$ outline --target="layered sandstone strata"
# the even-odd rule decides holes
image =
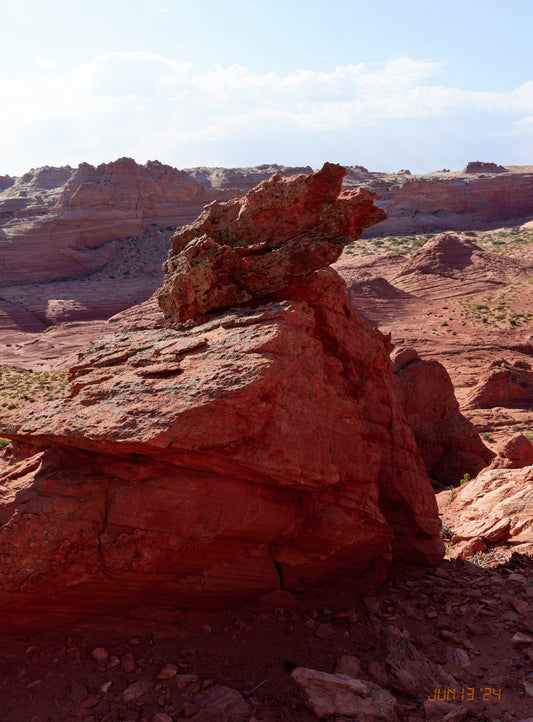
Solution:
[[[382,582],[392,559],[437,565],[444,555],[436,502],[422,460],[394,389],[387,338],[361,318],[350,306],[341,277],[327,266],[370,223],[383,217],[368,191],[340,192],[344,169],[328,164],[314,175],[266,181],[241,201],[209,207],[196,223],[175,233],[160,303],[173,325],[105,336],[82,353],[72,373],[72,393],[68,399],[8,412],[0,434],[19,442],[4,458],[0,511],[2,549],[0,601],[1,607],[103,609],[162,600],[176,604],[204,604],[281,588],[294,590],[332,580],[357,579],[364,585]]]

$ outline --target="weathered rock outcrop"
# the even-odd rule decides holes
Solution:
[[[208,191],[187,174],[157,162],[149,162],[142,166],[127,158],[95,167],[83,162],[76,170],[70,167],[36,169],[0,185],[0,295],[11,307],[0,309],[0,329],[18,327],[29,332],[35,330],[35,322],[27,312],[46,324],[67,320],[104,318],[146,298],[161,284],[161,263],[168,250],[168,239],[175,226],[192,221],[208,201],[228,197],[228,193]],[[55,307],[59,300],[62,311],[57,315]],[[82,280],[89,278],[90,289]],[[144,263],[136,263],[140,254]]]
[[[466,400],[466,405],[473,408],[511,407],[532,408],[533,404],[533,372],[529,363],[521,362],[511,364],[502,359],[492,363],[489,368],[481,377]]]
[[[413,348],[397,348],[393,355],[393,368],[397,393],[405,412],[407,420],[413,432],[429,476],[438,481],[446,484],[457,485],[466,472],[474,477],[494,458],[494,453],[484,445],[473,424],[460,413],[459,406],[449,374],[441,363],[435,360],[422,360]]]
[[[360,187],[357,191],[341,191],[343,175],[338,166],[327,163],[321,171],[309,176],[299,175],[299,182],[276,175],[247,194],[244,199],[237,199],[224,204],[211,203],[192,226],[179,229],[171,238],[172,248],[165,266],[165,284],[159,295],[159,302],[166,317],[175,322],[185,321],[209,312],[251,302],[256,304],[295,283],[310,276],[313,271],[335,262],[348,242],[361,236],[364,228],[385,219],[385,212],[372,206],[376,195]]]
[[[175,227],[192,221],[209,201],[240,197],[255,185],[277,173],[285,177],[295,172],[312,173],[311,167],[293,168],[265,164],[254,168],[196,168],[180,171],[156,161],[140,165],[128,158],[95,167],[83,162],[77,169],[71,167],[35,169],[18,178],[0,177],[0,297],[14,307],[0,310],[0,331],[21,328],[26,331],[35,331],[35,321],[27,313],[34,314],[45,324],[54,324],[60,320],[101,319],[132,304],[131,295],[119,282],[113,294],[106,292],[105,283],[123,278],[138,279],[134,302],[143,302],[161,283],[161,265],[168,251],[168,238]],[[507,167],[503,170],[493,164],[470,164],[459,173],[439,172],[414,177],[405,171],[390,173],[371,172],[360,166],[349,167],[344,182],[344,188],[355,189],[361,185],[383,196],[375,204],[386,210],[388,218],[365,232],[380,235],[479,228],[533,217],[533,167]],[[94,293],[75,288],[80,280],[96,281]],[[73,287],[50,285],[71,279]],[[61,314],[56,314],[54,304],[61,301]],[[113,300],[107,309],[101,298]]]
[[[482,288],[503,286],[503,284],[530,279],[531,265],[521,264],[518,260],[485,251],[471,241],[466,236],[450,233],[440,233],[429,240],[410,256],[392,282],[395,287],[410,293],[423,294],[427,287],[431,287],[434,295],[440,294],[445,297],[452,289],[456,289],[459,281],[472,293]]]
[[[451,541],[457,542],[479,540],[487,544],[511,540],[515,543],[533,543],[533,465],[519,469],[487,469],[480,473],[477,477],[461,487],[445,511],[445,517],[453,535]]]
[[[176,604],[205,604],[283,587],[292,590],[333,579],[352,578],[367,584],[382,581],[392,558],[438,565],[443,553],[435,496],[393,387],[388,340],[357,315],[347,300],[344,283],[332,269],[317,269],[338,254],[337,231],[356,237],[375,214],[369,193],[355,191],[336,200],[344,170],[328,164],[313,176],[265,182],[241,203],[241,226],[232,203],[207,210],[207,217],[230,217],[234,225],[212,224],[208,232],[232,235],[243,243],[234,249],[246,269],[249,260],[285,254],[286,263],[271,265],[270,295],[265,284],[243,305],[206,316],[203,301],[189,304],[186,323],[104,337],[85,352],[72,372],[72,396],[66,400],[8,411],[0,435],[34,446],[34,453],[12,451],[3,468],[0,509],[2,554],[0,607],[53,609],[88,607],[102,609],[163,599]],[[198,223],[178,233],[185,257],[199,244],[206,246],[206,282],[240,289],[242,269],[212,273],[211,252],[226,248],[206,234],[196,239],[198,224],[207,229],[205,214]],[[261,217],[261,198],[274,226],[249,222]],[[203,282],[197,298],[211,297]],[[325,217],[316,213],[317,201],[325,206]],[[271,194],[275,188],[279,200],[275,211]],[[300,272],[295,247],[302,249]],[[180,263],[173,254],[168,266]],[[166,286],[163,305],[170,300]]]
[[[533,445],[524,434],[518,433],[507,440],[498,448],[498,452],[496,456],[492,461],[489,468],[493,469],[500,468],[521,468],[533,465]]]

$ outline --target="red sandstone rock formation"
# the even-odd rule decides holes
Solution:
[[[533,543],[533,465],[518,469],[486,469],[475,478],[460,488],[448,507],[444,511],[444,516],[453,535],[452,542],[461,544],[475,540],[481,540],[485,545],[510,540],[516,543]]]
[[[533,445],[523,434],[519,433],[506,440],[498,449],[498,454],[492,461],[488,468],[494,469],[497,468],[521,468],[533,465]]]
[[[319,269],[338,254],[337,230],[356,236],[376,213],[367,192],[343,194],[334,202],[332,188],[338,193],[344,170],[328,164],[315,176],[265,182],[240,204],[242,223],[235,219],[235,203],[211,209],[196,224],[178,233],[185,257],[200,244],[206,249],[206,273],[187,309],[187,323],[104,337],[85,352],[72,372],[72,396],[64,401],[6,412],[0,434],[33,447],[4,451],[0,511],[2,549],[0,607],[35,609],[105,609],[163,600],[177,604],[205,604],[283,587],[292,590],[334,579],[355,578],[366,584],[382,581],[392,558],[438,565],[443,553],[436,502],[416,445],[394,391],[387,339],[357,315],[348,302],[343,281],[332,269]],[[242,306],[206,316],[212,291],[224,285],[254,293],[244,269],[279,252],[285,261],[262,266],[271,276]],[[224,263],[218,276],[210,264],[226,225],[206,222],[215,215],[229,220],[227,237],[239,239],[230,271]],[[165,309],[180,317],[169,296],[169,278],[162,298]],[[237,301],[229,293],[214,308]],[[173,252],[167,270],[181,264]],[[183,276],[175,291],[191,287]],[[312,238],[319,253],[308,263],[312,247]],[[325,216],[317,215],[317,202],[324,206]],[[196,238],[199,223],[207,234]]]
[[[309,176],[301,175],[288,179],[275,175],[247,194],[246,198],[222,204],[212,203],[193,225],[179,229],[171,238],[172,248],[165,266],[165,284],[159,295],[159,302],[166,317],[175,322],[185,321],[211,311],[264,299],[337,260],[346,244],[360,237],[365,228],[384,219],[384,212],[373,207],[374,194],[361,188],[356,191],[340,191],[344,172],[339,172],[339,166],[326,164],[321,171]]]
[[[77,168],[41,168],[0,184],[0,254],[2,266],[0,284],[1,297],[11,305],[0,309],[0,330],[18,327],[32,332],[39,321],[45,325],[65,320],[105,318],[147,298],[161,283],[161,262],[168,250],[168,238],[172,229],[195,218],[205,203],[216,197],[228,197],[221,191],[214,193],[208,191],[187,174],[157,162],[148,162],[143,167],[126,157],[114,162],[94,167],[84,162]],[[52,283],[70,280],[71,285]],[[89,288],[84,280],[89,275]]]
[[[494,453],[485,446],[474,426],[460,413],[450,376],[442,364],[434,360],[422,360],[413,348],[398,348],[393,355],[393,369],[396,382],[396,391],[403,405],[407,420],[413,432],[429,476],[442,483],[457,485],[465,473],[475,476],[493,459]]]
[[[420,293],[430,286],[434,292],[444,296],[457,289],[458,281],[462,282],[466,291],[472,293],[481,288],[495,287],[512,282],[529,279],[532,267],[521,263],[516,259],[484,251],[465,236],[449,233],[441,233],[432,238],[410,256],[392,282],[395,287],[410,293]]]
[[[519,219],[533,216],[533,197],[531,191],[533,180],[533,166],[511,166],[505,167],[492,163],[469,162],[462,171],[452,172],[446,170],[420,175],[410,175],[406,170],[395,173],[370,172],[361,166],[350,166],[344,183],[346,188],[355,188],[361,185],[380,194],[383,199],[377,204],[386,210],[388,219],[365,233],[369,236],[462,230],[485,228],[508,219]],[[264,178],[265,166],[256,168],[240,169],[192,169],[188,171],[200,182],[211,190],[233,187],[244,193],[250,188],[255,175],[258,182]],[[300,169],[305,173],[311,169]]]
[[[128,158],[95,167],[85,163],[76,169],[47,167],[30,171],[20,178],[0,177],[0,256],[2,260],[1,297],[11,305],[0,309],[0,334],[19,328],[34,332],[41,321],[45,325],[65,320],[102,319],[148,297],[162,282],[160,266],[167,253],[170,230],[194,219],[207,201],[240,196],[274,173],[287,176],[296,171],[311,174],[311,167],[289,168],[271,165],[240,169],[198,168],[183,172],[157,162],[149,162],[141,166]],[[366,232],[373,234],[406,233],[458,229],[480,228],[506,220],[533,216],[532,184],[533,167],[506,167],[504,173],[492,164],[469,164],[464,171],[411,176],[405,171],[393,174],[371,172],[360,166],[350,166],[344,182],[347,189],[363,185],[383,197],[376,203],[387,211],[388,219]],[[137,288],[132,302],[132,285],[120,284],[123,277],[137,280]],[[83,288],[76,289],[80,281],[87,280],[94,289]],[[52,285],[70,279],[75,286]],[[106,285],[114,281],[114,292],[110,294]]]
[[[474,408],[509,407],[533,408],[533,372],[530,365],[526,362],[518,362],[512,365],[502,360],[492,362],[489,368],[481,377],[478,383],[472,390],[466,400],[467,405]]]

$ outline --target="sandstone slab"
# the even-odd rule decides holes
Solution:
[[[306,706],[320,719],[324,719],[334,716],[340,716],[358,719],[364,719],[370,722],[381,720],[396,720],[396,700],[390,693],[371,682],[365,682],[350,677],[344,674],[332,674],[305,668],[298,668],[292,671],[291,677],[302,693]]]

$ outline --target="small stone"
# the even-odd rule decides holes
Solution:
[[[83,702],[81,703],[81,707],[85,709],[89,709],[95,707],[99,703],[102,698],[102,694],[97,694],[90,697]]]
[[[529,605],[527,601],[516,598],[509,598],[509,602],[518,614],[527,614],[529,611]]]
[[[169,679],[176,676],[178,671],[177,665],[172,664],[168,663],[161,669],[157,676],[157,680]]]
[[[466,719],[468,712],[467,708],[463,705],[460,705],[449,712],[442,718],[442,722],[462,722]]]
[[[107,681],[101,686],[100,691],[106,694],[112,685],[113,684],[112,681]]]
[[[470,666],[470,660],[468,655],[464,649],[460,648],[454,648],[449,650],[448,657],[449,661],[459,667],[466,668]]]
[[[212,633],[212,629],[210,625],[208,624],[204,624],[202,628],[206,633],[210,634]]]
[[[334,629],[331,624],[327,623],[323,623],[325,624],[320,624],[316,630],[315,635],[317,637],[320,639],[326,639],[334,634]]]
[[[349,717],[362,720],[376,720],[391,721],[397,718],[396,713],[397,703],[395,698],[387,691],[370,682],[364,682],[354,679],[343,674],[331,674],[310,669],[296,668],[291,675],[293,680],[301,691],[306,706],[320,719],[334,716],[339,717]]]
[[[487,548],[486,544],[482,538],[478,537],[468,542],[461,552],[460,557],[464,560],[470,559],[478,552],[484,552]]]
[[[221,685],[215,684],[197,698],[196,702],[200,707],[225,713],[230,719],[234,720],[249,719],[251,710],[248,704],[237,690]]]
[[[188,686],[193,683],[198,681],[198,676],[194,674],[185,674],[177,676],[177,688],[179,691],[184,690]]]
[[[91,655],[97,662],[101,662],[105,661],[108,657],[108,653],[106,649],[102,647],[98,647],[94,649],[93,649],[91,653]]]
[[[314,620],[312,619],[308,619],[304,624],[304,626],[308,629],[314,630],[316,626],[316,624]]]
[[[523,684],[526,695],[530,697],[533,697],[533,682],[524,681]]]
[[[120,660],[117,656],[113,655],[108,659],[106,667],[107,666],[108,669],[113,669],[120,665]]]
[[[338,661],[336,667],[336,673],[344,674],[352,678],[357,678],[360,670],[360,663],[359,659],[353,656],[347,655],[343,655]]]
[[[183,711],[183,715],[187,718],[189,718],[196,714],[200,709],[201,708],[197,705],[193,703],[186,703],[184,706]]]
[[[87,687],[78,681],[74,681],[71,685],[71,700],[78,702],[82,702],[86,700],[88,696],[88,692]]]
[[[123,669],[127,674],[131,674],[136,668],[135,661],[132,652],[127,652],[121,656],[120,661],[121,665]]]
[[[173,722],[173,719],[167,714],[162,712],[158,712],[152,717],[152,722]]]
[[[140,680],[130,685],[123,691],[122,696],[124,702],[129,702],[139,698],[145,694],[149,691],[151,687],[151,683],[144,680]]]
[[[533,643],[533,636],[527,635],[518,631],[514,635],[511,640],[513,644],[529,644]]]

